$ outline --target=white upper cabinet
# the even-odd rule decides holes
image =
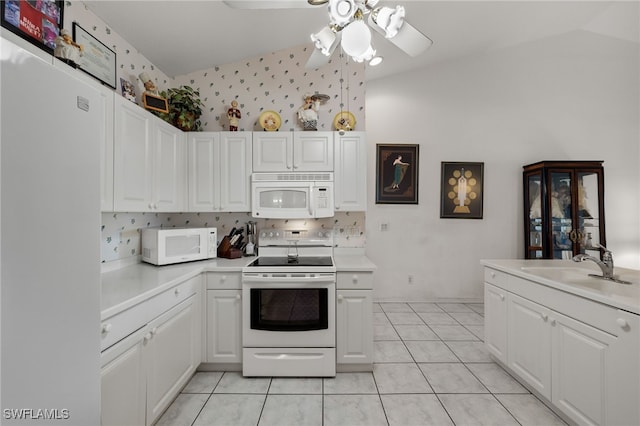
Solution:
[[[191,132],[188,137],[188,181],[189,193],[188,210],[192,212],[215,211],[243,212],[250,211],[251,207],[250,198],[250,182],[252,158],[252,132]]]
[[[114,211],[149,212],[175,212],[185,210],[186,179],[185,137],[183,132],[156,117],[124,98],[116,97],[114,147]]]
[[[334,164],[333,145],[333,132],[319,131],[314,132],[255,132],[253,139],[253,172],[286,172],[333,171]]]
[[[367,152],[365,132],[345,132],[343,135],[336,131],[334,140],[335,152],[335,169],[334,174],[335,184],[334,188],[335,204],[336,211],[366,211],[367,203]]]

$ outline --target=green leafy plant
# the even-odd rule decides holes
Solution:
[[[159,116],[176,127],[184,131],[201,131],[201,125],[200,117],[204,106],[199,96],[199,92],[188,86],[181,86],[178,88],[171,88],[166,91],[162,91],[159,95],[167,99],[169,108],[169,113],[160,113]]]

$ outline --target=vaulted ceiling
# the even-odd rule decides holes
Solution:
[[[197,1],[146,1],[90,1],[86,3],[88,7],[167,75],[172,77],[233,62],[295,46],[306,45],[312,46],[309,36],[327,24],[328,20],[326,6],[308,6],[305,0],[298,0],[302,7],[278,9],[233,9],[219,0]],[[386,60],[379,67],[367,67],[366,76],[369,80],[428,66],[440,62],[464,56],[481,54],[491,50],[578,30],[590,31],[638,43],[639,3],[635,1],[617,2],[579,1],[436,1],[414,0],[410,1],[381,1],[380,5],[393,6],[400,4],[405,6],[408,22],[433,40],[434,44],[424,53],[414,58],[408,56],[378,34],[374,33],[373,45]],[[274,0],[260,0],[265,3]]]

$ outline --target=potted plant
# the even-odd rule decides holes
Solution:
[[[159,113],[160,117],[183,131],[197,131],[201,130],[201,126],[200,117],[202,113],[203,104],[199,97],[199,92],[188,86],[181,86],[178,88],[171,88],[166,91],[162,91],[160,95],[168,100],[169,113]]]

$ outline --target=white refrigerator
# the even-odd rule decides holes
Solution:
[[[1,37],[0,62],[1,131],[0,148],[0,407],[0,424],[100,425],[100,344],[99,340],[100,292],[100,247],[99,134],[104,131],[103,110],[98,91]]]

